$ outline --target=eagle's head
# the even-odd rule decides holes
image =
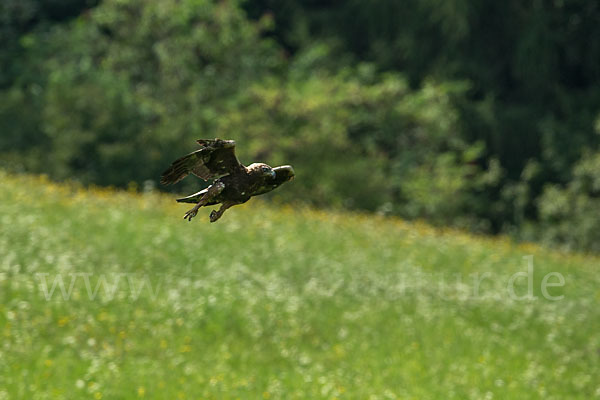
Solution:
[[[249,165],[248,169],[251,174],[260,174],[262,181],[260,185],[252,195],[257,195],[269,192],[284,183],[293,179],[295,175],[294,170],[291,166],[287,165],[273,168],[265,164],[257,164]]]
[[[250,174],[255,176],[259,176],[266,179],[276,179],[276,173],[273,168],[266,164],[262,163],[254,163],[247,167]]]

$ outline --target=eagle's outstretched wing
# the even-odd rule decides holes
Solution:
[[[160,183],[165,184],[173,184],[178,182],[191,173],[207,181],[220,177],[245,168],[239,161],[235,154],[235,141],[231,140],[211,139],[206,140],[200,139],[196,141],[202,147],[196,151],[178,159],[162,174]]]

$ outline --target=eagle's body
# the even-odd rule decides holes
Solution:
[[[179,202],[196,203],[196,206],[187,212],[183,218],[190,220],[195,216],[199,207],[219,204],[223,204],[218,211],[212,211],[209,221],[213,222],[220,218],[226,209],[234,205],[245,203],[253,196],[269,192],[294,177],[294,172],[292,166],[283,166],[274,168],[262,163],[254,163],[247,167],[240,163],[235,155],[235,142],[230,140],[213,139],[215,140],[197,140],[202,148],[173,162],[170,168],[165,171],[161,178],[161,184],[172,184],[178,182],[191,173],[207,181],[214,179],[209,187],[199,192],[177,200]]]

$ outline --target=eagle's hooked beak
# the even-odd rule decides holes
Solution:
[[[281,166],[273,168],[273,172],[274,171],[276,175],[276,179],[279,184],[293,179],[295,175],[294,169],[289,165],[283,165],[285,166]]]

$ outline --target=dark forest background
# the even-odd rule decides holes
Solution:
[[[191,0],[3,0],[0,6],[0,167],[15,172],[45,173],[57,180],[77,180],[87,184],[150,188],[173,159],[194,149],[194,139],[218,137],[236,139],[241,162],[264,161],[273,165],[294,164],[298,179],[274,196],[320,207],[358,209],[488,233],[505,233],[524,240],[536,240],[581,250],[600,251],[600,2],[584,0],[478,0],[413,0],[333,1],[267,0],[227,1]],[[173,189],[182,192],[199,188],[191,178]]]

